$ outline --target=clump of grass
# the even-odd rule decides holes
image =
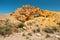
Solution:
[[[4,25],[0,26],[0,35],[4,36],[8,35],[9,36],[12,32],[11,26],[12,28],[12,26],[10,22],[9,23],[9,19],[7,19],[4,21]]]
[[[29,36],[32,36],[32,33],[28,33]]]
[[[28,35],[26,38],[27,39],[29,39]]]
[[[56,23],[59,25],[60,25],[60,22]]]
[[[50,28],[44,28],[43,31],[47,33],[53,33],[58,31],[58,28],[57,27],[54,27]]]
[[[14,29],[14,32],[18,33],[20,31],[18,29]]]
[[[39,28],[35,30],[38,32],[40,32],[40,28]]]
[[[32,23],[30,22],[27,23],[28,26],[32,26]]]
[[[45,19],[42,19],[42,21],[45,21]]]
[[[46,37],[47,38],[49,38],[51,36],[47,34]]]
[[[58,29],[59,28],[53,27],[52,26],[52,30],[56,32]]]
[[[45,32],[48,33],[54,33],[52,29],[48,28],[46,28],[42,30]]]
[[[36,33],[34,29],[33,32],[34,33]]]
[[[23,32],[22,36],[26,36]]]
[[[24,23],[20,23],[18,26],[19,28],[23,28],[25,26]]]
[[[33,30],[33,33],[39,33],[40,32],[40,28],[36,28],[38,29]]]
[[[9,35],[12,33],[11,28],[9,27],[0,27],[0,35],[4,36]]]

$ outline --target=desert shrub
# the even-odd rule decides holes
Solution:
[[[13,27],[13,25],[8,18],[7,20],[6,18],[5,25],[4,23],[5,27]]]
[[[22,36],[26,36],[23,32]]]
[[[32,26],[33,24],[30,22],[27,23],[28,26]]]
[[[12,28],[11,30],[12,26],[12,25],[9,21],[9,19],[6,19],[4,22],[5,24],[1,26],[0,27],[0,35],[4,36],[9,35],[12,33]]]
[[[46,28],[42,30],[45,32],[48,33],[54,33],[52,29],[48,28]]]
[[[35,24],[36,27],[39,27],[39,25]]]
[[[52,30],[56,32],[58,29],[59,28],[53,27],[52,26]]]
[[[40,28],[39,28],[35,30],[38,32],[40,32]]]
[[[36,28],[38,29],[33,30],[33,33],[39,33],[40,32],[40,28]]]
[[[10,23],[9,19],[6,19],[5,21],[5,25],[10,25]]]
[[[42,21],[45,21],[45,19],[42,19]]]
[[[49,38],[51,36],[47,34],[46,37],[47,38]]]
[[[32,36],[32,33],[28,33],[29,36]]]
[[[27,39],[29,39],[28,35],[26,38]]]
[[[18,33],[19,31],[17,28],[13,30],[15,31],[12,31]]]
[[[34,33],[37,31],[33,30],[33,34]]]
[[[18,26],[19,28],[23,28],[25,26],[24,23],[20,23]]]
[[[60,25],[60,22],[56,23],[59,25]]]
[[[0,27],[0,35],[4,36],[9,35],[12,33],[11,28],[9,27]]]

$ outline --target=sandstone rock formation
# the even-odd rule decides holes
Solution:
[[[55,13],[47,10],[42,10],[36,7],[27,5],[23,5],[22,8],[18,8],[16,11],[9,15],[16,17],[15,18],[20,21],[25,21],[33,19],[36,17],[47,17],[51,18],[49,17],[54,18],[52,17],[56,14]]]
[[[47,10],[42,10],[36,7],[27,5],[23,5],[22,8],[18,8],[17,10],[10,14],[9,20],[10,19],[12,23],[19,24],[17,23],[23,22],[26,26],[27,29],[31,29],[35,28],[36,25],[40,26],[38,27],[42,29],[46,27],[47,27],[51,28],[49,27],[55,27],[60,26],[56,23],[60,22],[60,12],[54,12]],[[35,23],[36,23],[36,24],[35,25]]]
[[[42,10],[39,8],[32,6],[27,5],[23,5],[22,7],[17,9],[17,10],[8,15],[0,15],[0,21],[4,21],[5,19],[9,19],[11,23],[18,24],[21,22],[25,22],[23,23],[27,24],[27,20],[29,22],[32,22],[32,19],[34,21],[38,21],[35,23],[38,23],[38,25],[42,24],[41,28],[43,25],[44,27],[47,26],[59,26],[55,23],[60,22],[60,12],[54,12],[47,10]],[[30,21],[30,20],[31,20],[31,21]]]
[[[34,7],[35,6],[23,5],[21,8],[18,8],[16,11],[12,12],[11,14],[7,15],[6,14],[2,15],[0,14],[0,27],[3,27],[3,29],[0,28],[0,36],[2,34],[2,35],[6,33],[5,31],[8,31],[7,33],[11,33],[8,31],[9,29],[8,28],[12,29],[10,31],[12,31],[14,34],[15,32],[19,32],[18,35],[15,34],[10,36],[10,37],[4,38],[4,40],[17,40],[18,38],[19,40],[25,40],[25,38],[24,37],[27,37],[27,39],[26,40],[28,40],[28,37],[29,37],[29,40],[31,40],[32,39],[33,40],[34,39],[34,40],[58,40],[59,39],[60,40],[60,36],[59,35],[60,35],[60,12],[53,12],[48,10],[41,10],[40,8]],[[5,29],[4,27],[6,27],[8,30]],[[32,38],[30,39],[30,37]],[[2,40],[3,38],[2,39],[0,38]],[[50,33],[52,33],[50,34]],[[21,34],[19,35],[19,34]],[[29,35],[31,35],[29,36]],[[52,36],[50,37],[50,36]],[[13,37],[11,38],[11,37]],[[8,21],[9,20],[9,21]],[[4,30],[3,30],[4,29]],[[49,34],[49,35],[48,34]],[[52,35],[51,35],[52,34]],[[57,35],[56,34],[57,34]],[[14,36],[15,35],[15,36]],[[49,36],[50,35],[50,36]],[[47,38],[48,37],[48,38]],[[14,39],[15,38],[15,39]],[[21,38],[21,39],[20,39]]]

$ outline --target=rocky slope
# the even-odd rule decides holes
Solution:
[[[39,24],[40,26],[42,24],[41,28],[43,26],[58,26],[57,23],[60,22],[60,12],[54,12],[47,10],[43,10],[39,8],[32,6],[27,5],[23,5],[22,7],[17,9],[17,10],[10,14],[10,18],[12,22],[16,21],[15,22],[17,21],[20,22],[18,21],[26,23],[27,21],[30,22],[34,21]],[[38,22],[36,22],[36,21],[37,21]]]
[[[35,7],[34,6],[24,5],[21,8],[18,8],[18,9],[10,14],[4,14],[4,15],[2,15],[0,14],[0,27],[2,27],[4,25],[4,27],[7,27],[7,28],[9,27],[9,28],[11,28],[11,30],[9,29],[10,32],[12,30],[12,32],[14,33],[15,31],[20,33],[17,33],[16,35],[15,34],[5,38],[5,40],[10,40],[10,38],[11,38],[11,40],[17,40],[18,39],[18,40],[60,40],[60,12],[53,12],[48,10],[42,10],[42,9]],[[1,32],[5,34],[5,31],[6,29],[5,28],[3,32],[2,31],[0,31],[0,34],[1,34]],[[0,38],[1,40],[4,40],[4,39]],[[16,39],[14,39],[15,37]],[[12,36],[12,38],[11,37]],[[7,20],[7,21],[6,21]],[[9,21],[9,22],[8,21]],[[6,26],[7,25],[7,26]],[[1,30],[1,29],[0,29]],[[8,32],[8,31],[7,31]],[[8,33],[7,33],[8,34]],[[3,35],[3,34],[2,34]]]

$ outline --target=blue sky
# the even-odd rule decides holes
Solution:
[[[0,14],[13,12],[14,11],[18,8],[19,8],[23,5],[29,4],[29,5],[38,7],[45,10],[45,9],[48,10],[56,11],[60,11],[60,0],[0,0]]]

